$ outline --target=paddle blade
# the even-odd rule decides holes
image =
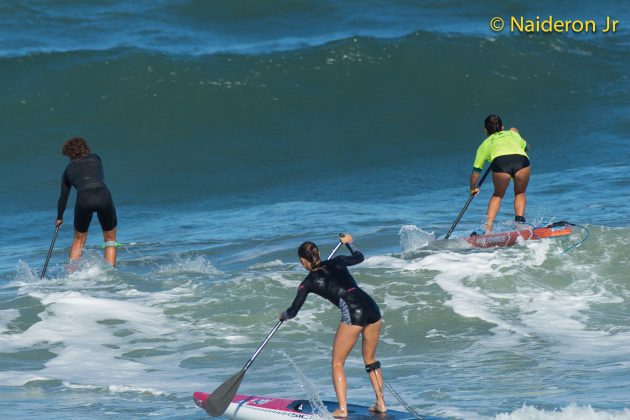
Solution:
[[[223,414],[228,407],[237,391],[244,377],[246,371],[243,369],[230,378],[218,387],[207,399],[204,406],[205,411],[212,416],[217,417]]]

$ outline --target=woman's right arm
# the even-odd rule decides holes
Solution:
[[[61,188],[60,195],[58,201],[57,225],[60,225],[59,221],[63,219],[63,214],[65,210],[70,190],[70,185],[67,179],[67,175],[65,171],[63,172],[61,183]]]
[[[297,314],[301,308],[305,301],[310,291],[306,284],[306,278],[300,285],[297,292],[296,296],[291,306],[286,310],[280,314],[279,319],[283,321],[294,318]]]
[[[470,179],[470,193],[471,195],[475,195],[479,193],[479,187],[477,187],[477,183],[481,173],[474,169],[471,174]]]

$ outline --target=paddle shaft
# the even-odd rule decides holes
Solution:
[[[278,321],[277,323],[255,352],[249,360],[245,365],[242,370],[245,371],[250,367],[254,360],[266,345],[271,338],[279,328],[281,325],[283,321]]]
[[[47,268],[50,259],[54,248],[54,246],[56,239],[60,226],[56,226],[53,236],[44,265],[42,271],[40,275],[40,278],[44,278]]]
[[[455,221],[450,228],[444,238],[444,239],[448,239],[470,204],[476,195],[471,193],[466,203],[460,212]],[[476,185],[475,189],[480,187],[486,178],[492,168],[489,166],[486,170],[481,178]]]
[[[327,258],[327,260],[331,258],[332,258],[339,248],[343,243],[340,240],[339,242],[336,247],[335,247]]]

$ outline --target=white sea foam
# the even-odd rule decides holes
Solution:
[[[487,295],[484,290],[475,284],[475,280],[482,276],[497,277],[501,274],[498,269],[502,263],[491,254],[485,253],[466,255],[466,259],[451,253],[442,253],[425,258],[426,267],[442,271],[435,278],[436,283],[451,296],[445,303],[453,308],[455,312],[462,316],[470,318],[474,317],[498,326],[501,330],[516,333],[522,336],[529,336],[528,332],[519,326],[509,321],[503,319],[500,315],[496,313],[501,303]]]
[[[116,275],[116,270],[109,265],[98,255],[91,251],[86,251],[82,259],[67,266],[60,270],[48,270],[45,279],[40,279],[33,268],[29,267],[27,263],[19,262],[17,267],[16,274],[11,284],[19,287],[22,294],[26,294],[43,290],[67,290],[69,285],[73,287],[84,289],[99,289],[109,286]]]
[[[173,306],[180,306],[179,300],[196,296],[198,285],[197,283],[191,281],[187,281],[182,284],[171,289],[157,292],[149,293],[146,295],[147,299],[146,300],[152,304],[162,304],[166,307]]]
[[[5,310],[0,310],[0,334],[6,331],[8,324],[19,316],[20,314],[19,310],[15,309],[7,309]]]
[[[76,384],[65,381],[61,382],[66,388],[73,389],[80,389],[101,391],[105,391],[114,394],[125,393],[129,393],[148,394],[161,397],[170,395],[170,393],[159,390],[153,388],[143,387],[136,387],[121,385],[110,385],[105,387],[101,386],[81,384]]]
[[[159,269],[158,273],[165,274],[178,274],[176,275],[194,273],[198,274],[217,275],[222,274],[209,260],[202,256],[196,256],[194,257],[187,257],[185,258],[177,257],[175,262],[162,267]]]
[[[22,386],[30,382],[41,381],[46,381],[52,379],[37,373],[25,371],[0,371],[0,384],[8,386],[13,386],[17,387]]]
[[[506,413],[498,414],[494,419],[501,420],[626,420],[630,419],[630,409],[626,409],[618,411],[608,410],[599,410],[593,409],[590,405],[582,406],[573,403],[559,410],[550,410],[538,409],[533,406],[525,405],[519,409],[511,413]]]
[[[497,335],[491,345],[496,345],[498,339],[503,345],[512,346],[519,337],[539,336],[553,342],[568,354],[593,354],[622,355],[630,344],[630,332],[622,329],[603,330],[590,327],[589,310],[595,305],[619,303],[623,300],[614,290],[607,290],[604,282],[593,273],[591,265],[586,264],[582,267],[573,263],[566,267],[552,241],[530,241],[519,247],[466,253],[446,251],[435,251],[424,257],[408,260],[387,256],[376,256],[368,258],[363,266],[370,269],[391,270],[401,272],[424,270],[437,272],[433,279],[449,296],[445,303],[461,316],[469,318],[476,318],[497,326],[493,330]],[[410,298],[393,295],[387,288],[379,294],[385,309],[401,309],[411,305]],[[548,264],[549,258],[561,259],[561,269],[576,280],[563,285],[542,282],[541,278],[552,279],[557,277],[546,266],[557,266],[555,260]],[[494,286],[505,282],[505,286]]]
[[[294,320],[300,325],[295,329],[306,330],[311,334],[318,335],[327,330],[326,327],[332,325],[323,322],[323,315],[327,314],[331,309],[329,302],[319,299],[307,299],[307,301]]]
[[[413,271],[423,269],[424,265],[421,259],[408,261],[403,259],[391,256],[369,256],[365,260],[361,265],[362,268],[376,268],[409,271]]]
[[[630,344],[630,333],[626,331],[613,334],[609,332],[588,327],[589,317],[585,314],[592,305],[610,303],[616,301],[616,297],[612,297],[604,290],[594,291],[590,289],[579,291],[553,290],[526,290],[522,289],[522,293],[512,296],[513,301],[517,302],[521,313],[520,318],[527,327],[538,335],[561,343],[565,355],[585,354],[590,355],[605,354],[609,357],[615,355],[628,355],[627,349]]]
[[[113,270],[111,266],[107,265],[100,257],[96,258],[86,253],[79,262],[74,263],[69,266],[69,272],[67,279],[71,281],[79,281],[86,280],[92,282],[96,279],[104,277],[107,273],[109,271]]]
[[[409,301],[408,297],[399,297],[395,296],[390,293],[385,293],[380,296],[379,299],[382,303],[383,308],[387,310],[391,310],[402,309],[411,306],[416,306],[417,303]]]
[[[280,355],[284,359],[288,361],[295,371],[295,377],[298,388],[305,393],[313,408],[313,419],[334,419],[328,411],[320,396],[314,383],[306,376],[302,370],[284,350],[276,350],[275,353]]]
[[[24,261],[20,260],[18,263],[15,276],[11,283],[18,285],[27,284],[40,281],[40,279],[33,268],[32,268]]]
[[[416,251],[425,247],[435,240],[435,236],[433,232],[426,232],[414,225],[403,225],[399,231],[401,252],[405,255],[409,255]]]
[[[258,263],[251,266],[250,269],[255,270],[262,269],[275,268],[282,267],[286,264],[279,259],[276,259],[271,261],[262,263]]]
[[[306,272],[300,273],[297,277],[293,275],[289,278],[285,273],[273,272],[269,273],[265,273],[261,277],[261,274],[253,273],[251,275],[251,280],[256,280],[260,278],[267,278],[283,286],[291,288],[297,288],[301,281],[305,278],[307,274]]]
[[[118,294],[125,297],[144,297],[151,296],[151,292],[143,292],[138,290],[134,288],[129,288],[131,289],[127,289],[119,291]]]
[[[81,381],[87,378],[97,383],[109,383],[113,380],[120,381],[141,374],[145,368],[143,364],[120,357],[122,347],[128,342],[128,338],[118,336],[114,334],[122,329],[126,330],[137,339],[162,337],[173,331],[161,310],[144,306],[138,303],[109,299],[91,297],[78,292],[64,292],[47,294],[33,293],[34,297],[39,298],[46,309],[38,316],[42,319],[22,333],[0,336],[0,350],[47,346],[55,352],[57,356],[45,363],[45,368],[37,374],[49,378]]]
[[[431,329],[430,332],[429,330],[425,336],[426,338],[441,337],[447,337],[447,335],[443,333],[441,333],[436,329]]]
[[[252,342],[251,338],[241,335],[224,335],[223,337],[225,341],[232,342],[230,343],[237,344],[243,344]]]

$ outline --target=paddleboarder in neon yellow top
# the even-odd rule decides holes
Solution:
[[[518,130],[513,127],[505,131],[501,118],[497,115],[489,115],[485,120],[485,131],[488,136],[482,143],[477,150],[470,181],[470,188],[471,194],[477,195],[480,189],[476,186],[485,161],[490,162],[494,187],[494,192],[488,204],[486,220],[486,233],[492,232],[494,222],[511,179],[514,179],[514,200],[515,222],[525,223],[526,191],[530,176],[530,162],[527,154],[528,144],[520,135]]]

